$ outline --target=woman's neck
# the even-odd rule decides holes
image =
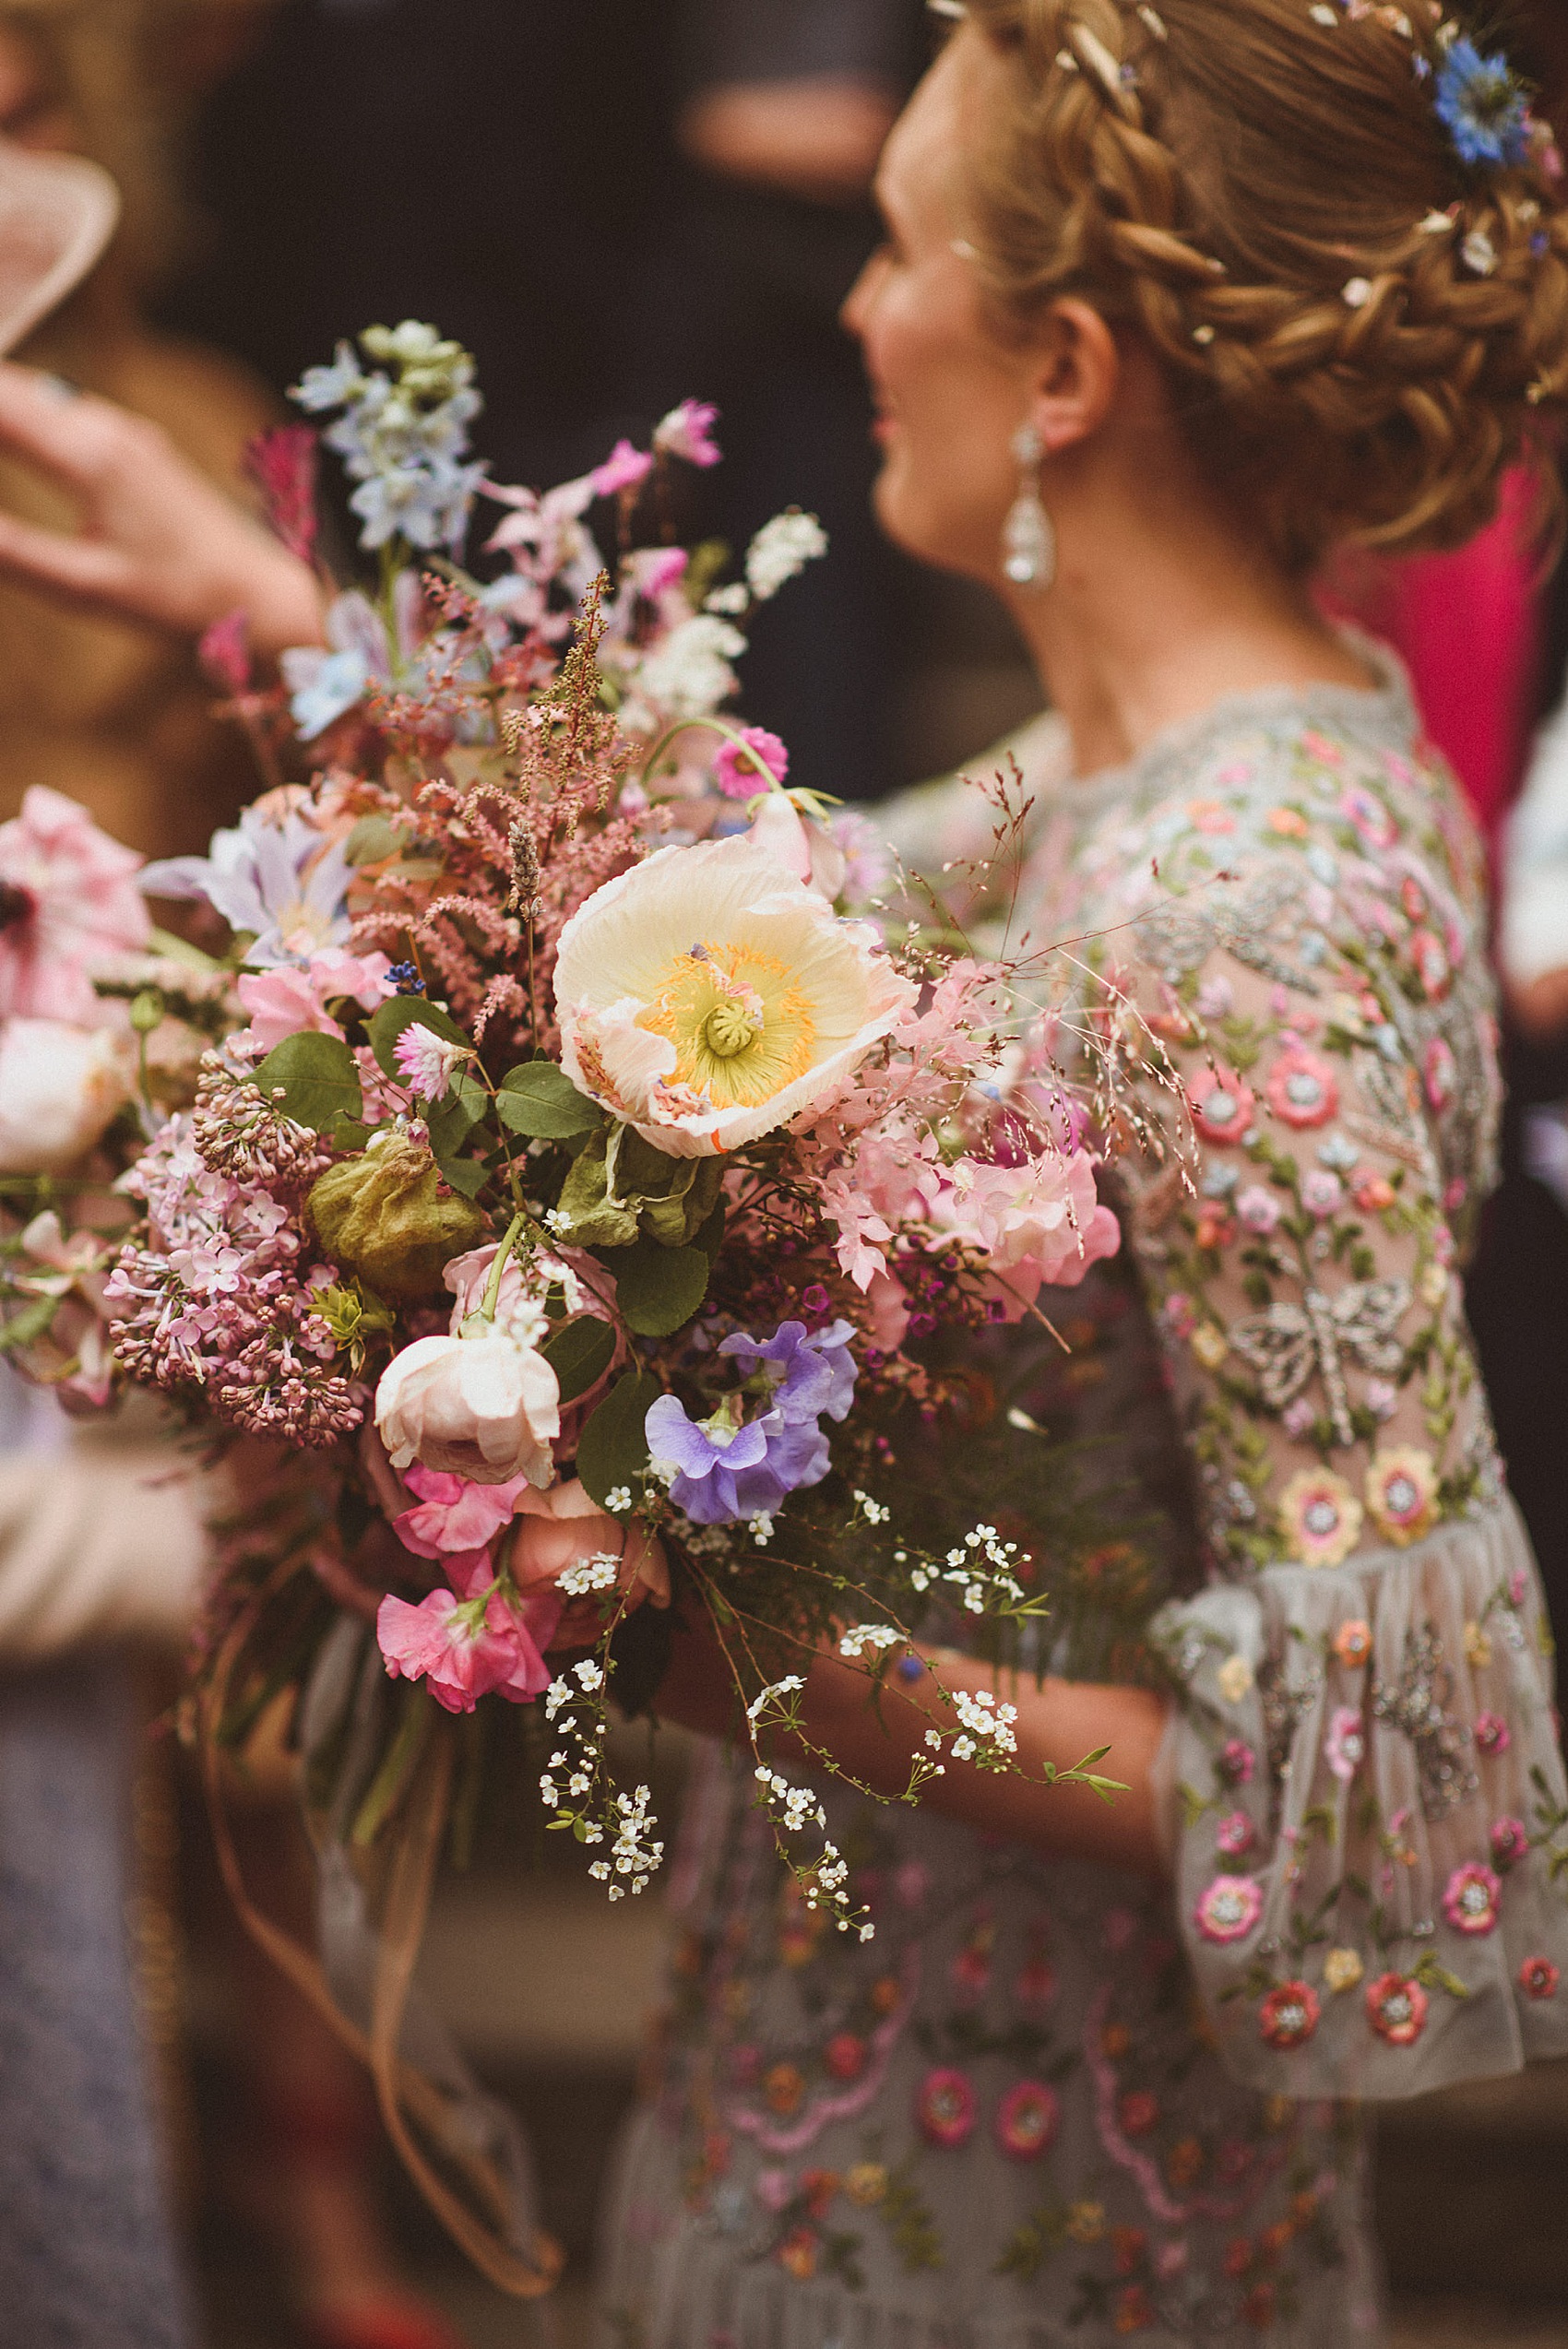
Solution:
[[[1075,771],[1084,777],[1134,759],[1165,730],[1236,694],[1268,687],[1329,683],[1367,690],[1376,683],[1364,663],[1316,611],[1304,588],[1287,578],[1215,503],[1188,480],[1156,489],[1095,469],[1091,480],[1063,478],[1056,517],[1060,546],[1058,579],[1046,594],[1013,592],[1008,601],[1051,701],[1072,734]],[[1048,504],[1053,503],[1050,468],[1043,485]]]

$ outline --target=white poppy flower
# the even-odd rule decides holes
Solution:
[[[765,850],[744,836],[663,851],[600,889],[574,916],[562,935],[555,980],[564,1069],[576,1084],[656,1147],[676,1157],[723,1154],[791,1121],[840,1095],[861,1063],[915,1002],[914,989],[893,968],[872,925],[838,919],[824,900]]]

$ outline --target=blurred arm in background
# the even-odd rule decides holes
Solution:
[[[907,86],[909,12],[903,0],[688,0],[687,34],[695,86],[677,124],[679,141],[691,160],[720,177],[822,203],[849,204],[863,201]]]

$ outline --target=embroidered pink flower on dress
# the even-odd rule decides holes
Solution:
[[[1037,2160],[1048,2151],[1056,2135],[1059,2118],[1058,2100],[1053,2090],[1046,2083],[1027,2080],[1018,2083],[1003,2097],[996,2113],[995,2134],[1003,2152],[1013,2161]]]
[[[930,2143],[944,2150],[956,2150],[968,2141],[976,2126],[977,2100],[973,2087],[965,2072],[950,2068],[936,2068],[927,2073],[917,2094],[916,2117],[922,2133]]]
[[[1409,941],[1409,952],[1423,991],[1430,1002],[1442,1001],[1450,991],[1453,981],[1453,969],[1446,947],[1433,931],[1422,929],[1414,932]]]
[[[1246,1229],[1260,1237],[1268,1237],[1277,1229],[1284,1213],[1283,1204],[1274,1192],[1259,1184],[1253,1184],[1239,1193],[1236,1203],[1237,1214]]]
[[[1425,1053],[1423,1070],[1425,1091],[1430,1107],[1440,1112],[1446,1109],[1454,1097],[1457,1083],[1457,1063],[1453,1050],[1444,1038],[1439,1037],[1431,1039]]]
[[[86,809],[52,789],[34,785],[25,793],[20,814],[0,825],[0,1017],[48,1018],[88,1028],[102,1024],[103,1007],[90,981],[92,969],[119,955],[145,950],[150,934],[150,919],[136,877],[144,860],[95,826]]]
[[[1350,1707],[1337,1707],[1333,1713],[1324,1747],[1324,1757],[1331,1773],[1344,1784],[1349,1785],[1365,1759],[1367,1744],[1364,1722],[1360,1710]]]
[[[1344,1187],[1338,1176],[1329,1169],[1314,1168],[1302,1179],[1301,1186],[1301,1202],[1306,1212],[1318,1221],[1324,1221],[1341,1207],[1345,1195]]]
[[[1363,1509],[1343,1479],[1325,1467],[1299,1471],[1281,1491],[1277,1505],[1279,1532],[1294,1556],[1310,1568],[1338,1565],[1350,1552],[1359,1539],[1363,1523]]]
[[[1339,812],[1348,818],[1366,846],[1377,849],[1385,849],[1394,845],[1398,836],[1398,828],[1392,815],[1380,801],[1362,786],[1355,785],[1348,788],[1340,797]]]
[[[1226,1782],[1232,1785],[1246,1785],[1252,1781],[1255,1768],[1255,1756],[1253,1748],[1241,1739],[1232,1738],[1228,1740],[1220,1755],[1218,1768]]]
[[[1437,1481],[1434,1463],[1429,1453],[1416,1447],[1403,1447],[1375,1454],[1368,1469],[1364,1487],[1368,1510],[1391,1545],[1405,1547],[1420,1537],[1433,1523],[1436,1513]]]
[[[1253,1821],[1244,1811],[1237,1810],[1222,1820],[1217,1831],[1217,1850],[1226,1858],[1242,1857],[1252,1849],[1256,1839],[1256,1832]]]
[[[1336,1077],[1331,1064],[1320,1055],[1299,1050],[1283,1050],[1270,1073],[1265,1088],[1267,1101],[1283,1122],[1297,1130],[1311,1130],[1325,1124],[1338,1112],[1339,1094]]]
[[[1256,1105],[1254,1094],[1238,1077],[1206,1069],[1186,1087],[1186,1098],[1197,1131],[1204,1138],[1216,1143],[1235,1142],[1251,1127]]]
[[[1506,1721],[1494,1712],[1486,1711],[1477,1715],[1473,1734],[1477,1750],[1486,1758],[1496,1758],[1507,1753],[1512,1744],[1511,1730]]]
[[[1443,1896],[1443,1912],[1455,1930],[1468,1936],[1484,1936],[1493,1931],[1499,1920],[1502,1883],[1494,1870],[1478,1863],[1468,1863],[1452,1871]]]
[[[832,2078],[850,2084],[861,2076],[867,2061],[866,2043],[854,2034],[843,2031],[829,2040],[824,2051],[824,2064]]]
[[[1227,1874],[1218,1877],[1204,1892],[1194,1912],[1195,1927],[1204,1939],[1214,1944],[1227,1945],[1245,1939],[1256,1926],[1265,1904],[1261,1885],[1252,1877]]]
[[[1556,1964],[1543,1954],[1527,1957],[1521,1964],[1518,1974],[1519,1986],[1526,1996],[1538,2000],[1547,2000],[1555,1997],[1559,1987],[1560,1972]]]
[[[1366,2010],[1372,2029],[1389,2045],[1403,2047],[1414,2045],[1423,2034],[1430,2002],[1427,1994],[1418,1982],[1390,1971],[1370,1982],[1365,1994]]]
[[[1515,1817],[1503,1817],[1493,1822],[1489,1839],[1493,1863],[1500,1871],[1505,1871],[1527,1857],[1530,1846],[1530,1838],[1525,1822]]]
[[[1117,2103],[1117,2120],[1123,2135],[1134,2140],[1152,2133],[1159,2120],[1159,2106],[1157,2097],[1148,2090],[1133,2090],[1123,2095]]]
[[[1348,1670],[1362,1667],[1372,1656],[1373,1643],[1370,1624],[1363,1619],[1348,1619],[1339,1626],[1334,1636],[1332,1649],[1336,1660]]]
[[[1322,2011],[1316,1992],[1304,1981],[1293,1980],[1279,1985],[1265,1998],[1259,2010],[1260,2034],[1267,2044],[1279,2050],[1290,2050],[1305,2044],[1314,2035]]]

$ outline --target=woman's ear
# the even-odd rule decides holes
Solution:
[[[1031,368],[1029,420],[1039,433],[1047,455],[1057,455],[1088,439],[1101,427],[1116,397],[1123,376],[1122,355],[1112,329],[1099,311],[1086,302],[1067,297],[1051,304],[1038,336]]]

